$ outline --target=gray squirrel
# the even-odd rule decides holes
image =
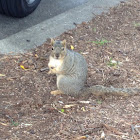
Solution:
[[[55,95],[60,94],[65,94],[73,96],[83,96],[91,94],[93,94],[97,96],[101,96],[106,94],[122,96],[128,96],[135,95],[140,93],[140,89],[136,88],[122,88],[106,87],[101,85],[97,85],[89,87],[87,87],[86,88],[85,83],[87,79],[87,63],[84,57],[80,54],[74,51],[67,49],[66,44],[66,40],[61,41],[57,40],[55,42],[52,38],[51,41],[52,50],[49,58],[49,62],[48,64],[49,70],[48,74],[56,74],[57,78],[57,86],[58,90],[52,91],[51,90],[51,94]]]

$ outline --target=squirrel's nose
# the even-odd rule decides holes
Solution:
[[[55,54],[56,58],[59,58],[59,54]]]

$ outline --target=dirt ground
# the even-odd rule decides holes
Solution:
[[[40,69],[47,67],[49,54],[51,49],[48,39],[45,44],[25,54],[20,54],[15,56],[5,55],[0,55],[0,140],[76,140],[80,139],[95,140],[105,139],[106,140],[136,140],[140,139],[140,95],[137,95],[129,97],[125,97],[107,96],[100,98],[92,95],[86,98],[76,98],[64,95],[60,95],[56,96],[50,95],[50,91],[56,89],[56,76],[50,75],[47,74],[48,70],[44,71],[40,71]],[[140,87],[140,0],[131,0],[128,2],[121,2],[118,6],[111,8],[109,12],[95,17],[93,20],[87,23],[85,22],[79,25],[75,23],[75,29],[68,31],[56,38],[58,39],[66,39],[68,48],[72,45],[74,46],[74,50],[84,55],[88,64],[88,72],[87,85],[99,85],[119,87]]]

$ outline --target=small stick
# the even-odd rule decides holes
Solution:
[[[47,67],[45,68],[41,68],[40,71],[42,72],[50,69]]]

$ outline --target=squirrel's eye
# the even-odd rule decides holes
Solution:
[[[61,49],[64,50],[64,48]]]
[[[51,49],[54,50],[54,48]]]

